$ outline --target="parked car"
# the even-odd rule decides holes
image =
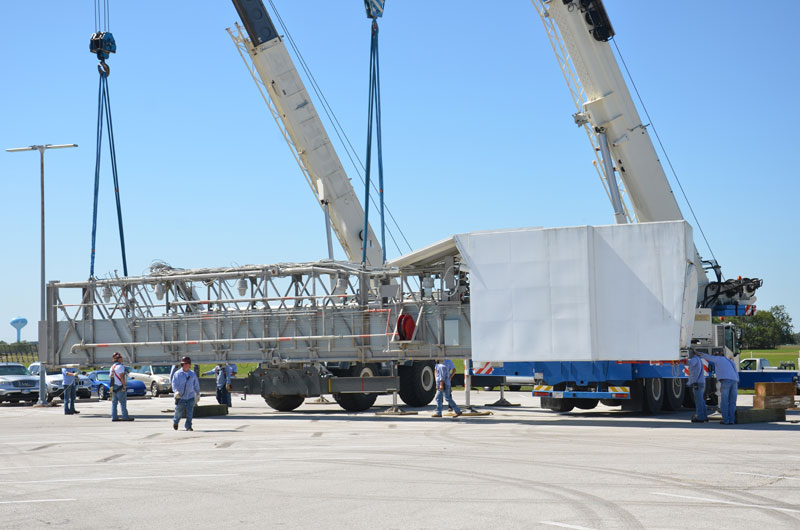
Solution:
[[[6,401],[13,403],[17,403],[21,401],[36,402],[39,396],[39,378],[32,375],[22,364],[3,362],[0,365],[0,402]]]
[[[129,375],[129,379],[140,381],[146,385],[153,397],[157,397],[162,394],[168,394],[172,392],[170,376],[172,365],[168,364],[146,364],[132,370]]]
[[[104,400],[109,398],[110,394],[110,377],[108,368],[104,370],[100,370],[92,371],[87,374],[92,386],[92,391],[96,393],[100,399]],[[127,384],[127,396],[146,396],[147,389],[143,382],[134,380],[129,377]]]
[[[58,372],[46,375],[47,391],[47,401],[49,402],[58,397],[61,397],[63,393],[63,377],[60,370]],[[80,374],[77,377],[76,396],[81,399],[87,399],[91,398],[91,383],[86,375]],[[28,366],[29,372],[35,376],[39,376],[40,366],[40,362],[34,362]]]

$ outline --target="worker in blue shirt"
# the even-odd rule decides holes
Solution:
[[[225,364],[218,364],[215,368],[204,373],[202,375],[216,375],[216,397],[218,404],[228,405],[229,393],[231,386],[230,371]]]
[[[191,368],[191,360],[187,355],[180,359],[181,369],[175,372],[171,380],[173,393],[175,398],[175,412],[173,420],[173,429],[177,430],[179,426],[179,422],[185,411],[186,418],[185,430],[192,431],[192,422],[194,407],[199,400],[200,394],[199,380],[195,372]]]
[[[70,367],[63,367],[62,371],[63,393],[64,413],[68,415],[79,414],[75,409],[76,390],[78,370]]]
[[[449,360],[438,361],[435,367],[435,372],[437,391],[435,398],[436,402],[436,410],[432,417],[441,417],[442,413],[443,399],[446,398],[450,407],[452,408],[456,417],[460,416],[462,413],[452,397],[451,392],[451,380],[455,373],[455,365]]]
[[[686,363],[689,369],[689,375],[687,384],[693,393],[696,411],[691,421],[697,423],[702,423],[708,421],[705,399],[705,372],[702,359],[692,350]]]
[[[227,395],[227,403],[228,407],[232,407],[232,396],[231,396],[233,380],[237,375],[238,371],[238,367],[235,363],[231,363],[226,366],[226,368],[228,371],[229,381],[229,385]]]
[[[738,387],[739,377],[734,361],[721,354],[711,356],[701,353],[702,358],[714,364],[716,378],[720,383],[721,389],[720,394],[720,411],[722,415],[722,424],[730,425],[735,424],[736,416],[736,402],[738,394]]]

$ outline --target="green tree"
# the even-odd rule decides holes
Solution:
[[[769,312],[773,315],[780,327],[780,331],[781,335],[779,344],[789,344],[794,343],[792,320],[786,311],[785,306],[781,305],[777,305],[770,308]]]

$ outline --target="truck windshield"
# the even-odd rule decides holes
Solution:
[[[725,347],[727,348],[735,355],[739,353],[738,343],[735,338],[735,332],[734,328],[730,327],[726,327],[724,335],[725,337]]]

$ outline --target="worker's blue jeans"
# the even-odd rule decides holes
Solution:
[[[111,415],[113,421],[118,419],[117,410],[117,405],[120,404],[121,414],[121,419],[125,420],[128,418],[128,414],[126,400],[127,402],[127,392],[125,388],[121,386],[115,386],[112,392],[112,408]]]
[[[460,410],[455,402],[452,397],[450,388],[446,386],[445,390],[438,390],[435,397],[436,403],[436,413],[441,415],[443,406],[443,399],[446,398],[450,407],[451,407],[456,414],[460,414]]]
[[[738,394],[738,382],[731,379],[720,379],[721,388],[720,409],[722,416],[722,422],[726,424],[734,424],[735,422],[736,402]]]
[[[707,413],[704,394],[705,392],[705,380],[700,380],[695,384],[691,385],[693,390],[693,395],[696,408],[695,418],[699,420],[707,420]]]
[[[229,401],[229,393],[226,385],[221,387],[217,387],[216,393],[216,397],[218,404],[228,405]]]
[[[179,424],[181,418],[185,411],[186,417],[185,428],[187,429],[191,428],[195,402],[194,395],[190,398],[186,399],[182,397],[176,401],[175,410],[173,421],[175,424]]]
[[[63,399],[64,403],[64,410],[65,414],[74,413],[75,411],[76,388],[76,384],[74,383],[64,387]]]

